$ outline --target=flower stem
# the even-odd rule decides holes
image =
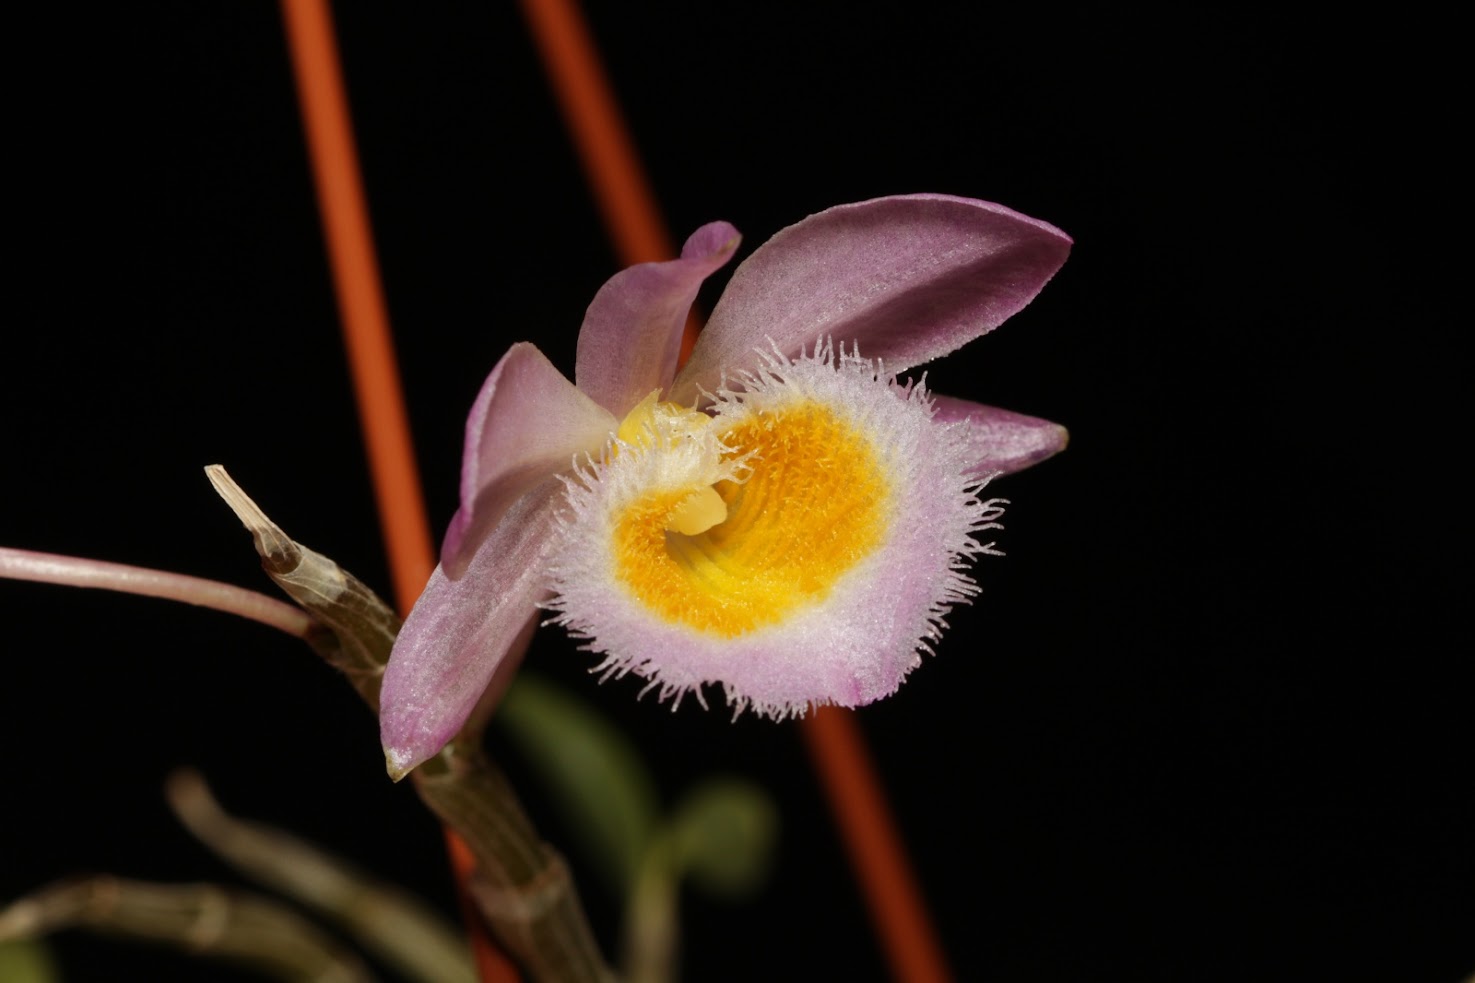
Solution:
[[[678,978],[679,898],[680,874],[677,867],[675,842],[668,828],[657,834],[642,860],[628,899],[624,929],[622,966],[627,983],[670,983]]]
[[[499,940],[522,961],[532,979],[564,983],[612,983],[614,976],[602,960],[562,857],[540,840],[507,781],[475,743],[457,741],[411,773],[417,792],[434,814],[463,837],[478,862],[469,888],[480,909],[492,924]]]
[[[197,577],[103,561],[0,547],[0,577],[69,586],[104,589],[139,595],[165,598],[210,608],[254,620],[300,638],[308,638],[315,621],[300,608],[257,592]]]
[[[66,928],[81,927],[129,939],[146,940],[171,945],[197,955],[250,966],[281,980],[314,980],[323,983],[368,983],[374,978],[359,957],[285,905],[265,897],[205,884],[165,885],[101,876],[84,880],[54,884],[0,909],[0,941],[36,937]]]
[[[182,824],[215,854],[252,879],[330,917],[370,951],[412,979],[432,983],[471,983],[477,978],[464,939],[418,899],[376,879],[338,857],[283,830],[230,815],[218,804],[199,772],[182,769],[171,774],[165,788],[170,807]]]

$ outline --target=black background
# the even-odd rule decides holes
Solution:
[[[1060,420],[1073,430],[1069,452],[998,487],[1013,500],[999,559],[977,568],[985,596],[958,614],[938,656],[861,719],[960,979],[1303,979],[1453,981],[1475,969],[1475,835],[1468,642],[1451,630],[1469,602],[1462,574],[1463,319],[1436,292],[1454,280],[1463,199],[1456,195],[1450,27],[1404,12],[1378,25],[1221,12],[1171,16],[891,4],[737,6],[723,13],[600,2],[589,18],[675,238],[722,217],[756,243],[814,210],[883,194],[932,190],[995,200],[1063,227],[1078,241],[1071,261],[1035,304],[994,334],[928,369],[933,388]],[[7,181],[0,542],[262,585],[247,538],[204,481],[201,466],[220,461],[289,532],[389,591],[276,7],[163,3],[10,22],[6,35]],[[346,688],[291,640],[220,615],[142,599],[2,584],[0,897],[84,870],[166,880],[229,878],[167,815],[158,786],[176,764],[202,767],[228,806],[320,840],[451,907],[439,835],[410,792],[384,780],[374,724]],[[568,371],[582,310],[616,264],[516,9],[500,4],[429,9],[341,4],[336,14],[372,215],[436,535],[453,511],[462,421],[482,378],[511,341],[532,339]],[[636,701],[634,680],[595,687],[585,655],[548,630],[528,664],[581,690],[640,741],[670,798],[713,769],[747,774],[774,791],[785,818],[779,870],[757,902],[740,909],[692,898],[686,908],[686,979],[886,978],[794,727]],[[183,958],[70,933],[56,940],[59,959],[74,980],[202,975]],[[590,883],[585,896],[604,944],[614,944],[615,906]]]

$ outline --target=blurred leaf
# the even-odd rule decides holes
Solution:
[[[518,674],[494,717],[547,787],[555,808],[612,890],[622,897],[628,894],[655,829],[657,802],[653,779],[631,743],[589,704],[559,687],[525,671]]]
[[[706,780],[685,796],[669,825],[675,842],[678,868],[703,889],[714,896],[735,899],[748,895],[758,888],[768,872],[779,827],[778,812],[767,793],[753,783],[732,776]]]
[[[0,941],[0,979],[12,983],[60,983],[61,978],[47,948],[40,942],[29,940]]]

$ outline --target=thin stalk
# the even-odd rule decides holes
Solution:
[[[75,926],[120,937],[164,943],[200,956],[252,966],[283,981],[313,981],[317,983],[371,983],[374,977],[356,955],[289,908],[269,898],[206,884],[164,885],[103,876],[48,886],[0,910],[0,942],[20,938],[32,938]]]
[[[231,815],[218,804],[199,772],[183,769],[172,774],[165,785],[169,806],[183,825],[215,854],[252,879],[326,915],[347,930],[360,944],[412,979],[432,983],[472,983],[476,976],[464,938],[417,898],[372,877],[349,862],[281,829]]]
[[[164,598],[222,611],[262,623],[298,638],[308,638],[315,624],[313,618],[298,607],[257,592],[223,583],[186,575],[97,560],[0,547],[0,577],[59,585],[110,590],[125,593]]]
[[[399,612],[408,613],[434,567],[434,554],[379,272],[330,8],[327,0],[279,0],[291,60],[348,359]],[[515,968],[491,943],[471,909],[466,886],[471,875],[466,852],[448,830],[446,843],[478,969],[484,983],[514,983],[520,978]]]

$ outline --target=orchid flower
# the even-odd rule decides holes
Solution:
[[[382,687],[382,735],[390,773],[397,778],[439,750],[514,670],[540,607],[604,658],[595,671],[636,674],[675,699],[719,681],[731,706],[781,718],[824,704],[859,706],[893,693],[936,641],[948,610],[976,592],[965,563],[990,548],[973,537],[996,524],[1002,500],[979,497],[987,480],[1037,463],[1066,446],[1066,431],[1057,424],[928,392],[895,376],[988,332],[1028,304],[1065,261],[1071,241],[1060,229],[995,204],[941,195],[909,195],[833,207],[781,231],[738,266],[685,366],[676,371],[683,326],[699,288],[738,248],[739,234],[725,221],[702,226],[686,241],[679,259],[629,267],[605,283],[589,307],[578,339],[575,386],[530,343],[515,344],[490,373],[468,417],[458,511],[449,526],[437,568],[396,642]]]

